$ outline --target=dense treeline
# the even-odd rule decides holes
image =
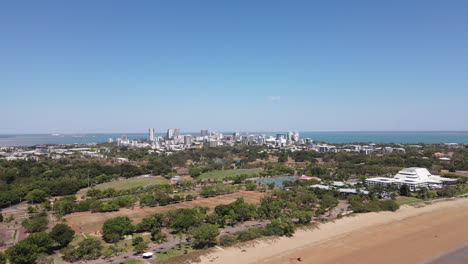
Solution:
[[[36,263],[37,260],[41,259],[45,261],[39,263],[51,263],[52,259],[46,256],[54,251],[66,247],[73,239],[75,233],[67,224],[58,224],[53,227],[50,233],[47,233],[42,231],[31,234],[26,238],[6,250],[6,256],[11,264],[23,264]],[[0,264],[1,262],[1,255],[0,257]]]
[[[92,184],[102,183],[118,177],[130,177],[146,173],[146,169],[129,164],[105,165],[95,162],[78,162],[74,163],[66,160],[37,162],[39,161],[16,160],[18,161],[0,161],[0,181],[5,183],[0,185],[0,208],[15,204],[25,199],[28,193],[34,190],[40,190],[44,192],[49,196],[59,196],[75,194],[80,189]]]

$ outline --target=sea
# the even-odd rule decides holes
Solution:
[[[398,131],[382,131],[356,132],[350,131],[348,132],[300,132],[300,138],[310,138],[315,141],[340,144],[347,143],[376,143],[415,144],[422,143],[429,144],[452,143],[468,143],[468,131],[410,131],[404,132]],[[45,144],[78,144],[107,142],[109,138],[115,139],[122,136],[126,136],[130,139],[148,139],[148,134],[144,133],[92,133],[88,134],[0,134],[0,147],[11,146],[31,146]],[[267,135],[285,134],[285,132],[250,132],[240,134],[262,134]],[[196,136],[200,133],[184,133]],[[164,134],[156,134],[160,137]],[[224,134],[229,134],[233,132],[227,132]]]

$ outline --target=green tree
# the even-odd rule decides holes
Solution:
[[[93,260],[99,258],[101,255],[102,246],[102,242],[99,239],[91,237],[89,237],[78,243],[78,247],[76,251],[77,251],[79,257],[85,260]]]
[[[216,238],[220,233],[217,226],[216,225],[208,224],[202,224],[201,226],[196,229],[195,230],[193,236],[194,234],[194,247],[197,248],[202,248],[209,247],[215,245],[217,241]]]
[[[62,248],[66,246],[72,241],[75,234],[75,231],[71,229],[68,225],[64,224],[56,224],[48,235],[58,244],[60,248]]]
[[[202,221],[202,215],[198,213],[196,209],[181,208],[183,209],[179,209],[172,211],[171,210],[168,214],[169,221],[171,228],[172,228],[176,230],[176,232],[187,233],[187,232],[190,228],[194,228],[200,225]]]
[[[116,217],[108,220],[104,222],[102,230],[103,232],[103,237],[105,241],[110,243],[114,243],[121,239],[122,236],[132,234],[134,231],[134,226],[132,225],[132,221],[127,217]]]
[[[262,219],[274,219],[280,217],[282,212],[283,206],[282,202],[275,199],[270,196],[268,196],[261,199],[260,205],[257,210],[257,212],[258,216]]]
[[[132,239],[132,245],[134,246],[145,241],[144,240],[142,237],[139,236]]]
[[[46,228],[48,224],[48,220],[46,215],[40,214],[36,215],[31,217],[31,218],[23,220],[22,223],[28,233],[33,233],[38,232],[45,231]]]
[[[199,168],[192,168],[189,173],[191,177],[196,178],[200,176],[202,172],[203,171]]]
[[[225,246],[230,246],[236,243],[237,241],[237,237],[234,235],[228,234],[220,237],[219,241],[220,245]]]
[[[402,185],[401,186],[399,190],[400,194],[400,195],[405,196],[409,196],[410,192],[410,189],[408,185],[404,184]]]
[[[293,211],[292,216],[297,219],[299,224],[309,224],[312,219],[312,212],[310,211]]]
[[[143,238],[141,237],[137,237],[132,240],[132,245],[134,246],[134,250],[135,252],[140,253],[144,251],[148,246],[148,242],[145,242]]]
[[[6,253],[11,264],[30,264],[34,263],[37,258],[39,250],[39,248],[35,245],[23,240],[6,250]]]
[[[54,241],[50,238],[48,234],[44,232],[40,232],[38,233],[30,234],[25,240],[25,241],[38,247],[37,252],[40,253],[44,253],[48,252],[51,248],[53,244]]]
[[[163,226],[164,220],[164,215],[162,214],[154,214],[147,217],[143,218],[141,222],[136,225],[136,230],[139,232],[146,232],[151,231],[155,229],[159,229]]]
[[[286,221],[280,221],[275,219],[271,221],[271,223],[266,226],[265,229],[266,234],[271,235],[284,236],[282,235],[289,236],[290,236],[294,234],[295,230],[295,226],[293,223]]]
[[[4,253],[0,252],[0,264],[6,264],[7,258],[7,257]]]
[[[30,191],[25,197],[25,199],[29,201],[31,203],[40,203],[44,202],[48,195],[45,191],[38,189],[37,189]]]
[[[155,242],[159,244],[166,242],[167,242],[167,235],[159,230],[153,230],[151,233],[151,239]]]

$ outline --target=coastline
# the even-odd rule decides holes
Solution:
[[[448,255],[455,249],[460,247],[468,242],[468,199],[457,199],[448,201],[440,201],[429,203],[425,203],[424,207],[418,208],[406,205],[396,212],[385,212],[360,214],[319,225],[317,229],[309,230],[298,230],[292,238],[281,237],[273,241],[260,240],[253,244],[237,246],[217,250],[200,258],[201,263],[220,263],[227,264],[250,263],[267,263],[272,264],[283,263],[395,263],[428,263],[435,258]],[[296,259],[300,257],[301,262]]]

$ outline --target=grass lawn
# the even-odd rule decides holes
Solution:
[[[221,170],[208,172],[201,174],[200,179],[216,179],[218,180],[223,179],[227,177],[238,176],[236,175],[246,174],[250,176],[252,176],[257,174],[262,170],[260,169],[238,169],[236,170]]]
[[[121,180],[100,184],[94,187],[94,188],[103,190],[104,189],[113,188],[117,190],[130,189],[130,188],[148,186],[146,185],[164,184],[169,182],[170,181],[166,179],[161,177],[155,176],[157,177],[137,178],[131,178],[123,180]]]
[[[178,246],[175,247],[158,253],[156,253],[156,258],[158,261],[163,261],[167,260],[172,257],[177,256],[179,256],[187,253],[187,254],[193,250],[190,245],[186,244],[182,244],[180,247]]]
[[[99,189],[101,190],[110,188],[114,188],[115,190],[119,190],[130,189],[136,187],[141,187],[149,185],[162,184],[168,183],[170,181],[160,176],[151,176],[153,177],[141,178],[132,178],[110,182],[105,183],[94,186],[93,188]],[[84,188],[79,191],[78,194],[79,197],[87,193],[88,188]]]
[[[124,251],[132,251],[134,247],[132,245],[132,240],[119,240],[115,245],[120,248],[124,248]],[[150,243],[151,241],[151,235],[148,233],[144,235],[142,234],[144,233],[139,233],[137,234],[133,234],[132,239],[136,238],[137,237],[141,237],[145,240],[143,241]],[[107,245],[111,245],[113,244],[109,244]]]
[[[397,203],[400,205],[409,204],[423,201],[423,200],[413,197],[400,196],[396,198]]]

